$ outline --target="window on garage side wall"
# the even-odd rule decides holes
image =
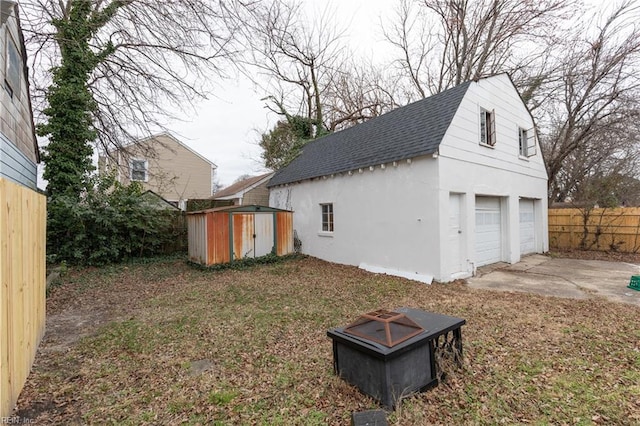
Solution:
[[[322,232],[334,232],[334,226],[333,203],[324,203],[320,205],[322,214],[321,216],[322,222]]]

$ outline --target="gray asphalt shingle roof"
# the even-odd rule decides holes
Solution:
[[[269,187],[357,169],[435,153],[455,114],[459,105],[471,82],[466,82],[458,86],[424,99],[396,109],[359,125],[331,134],[308,143],[301,152],[289,165],[278,171],[268,183]]]

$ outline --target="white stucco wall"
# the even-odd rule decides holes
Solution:
[[[395,167],[391,164],[358,171],[272,188],[270,194],[270,206],[294,211],[294,226],[302,243],[303,253],[334,262],[353,265],[366,264],[412,274],[432,275],[438,281],[446,282],[456,278],[472,276],[476,269],[475,242],[475,196],[500,197],[502,220],[502,260],[513,263],[520,260],[519,199],[534,199],[536,222],[536,252],[548,251],[547,198],[547,177],[539,146],[536,155],[527,158],[519,157],[518,128],[533,129],[532,119],[506,73],[471,84],[435,156],[428,156],[401,162]],[[462,203],[460,233],[462,240],[460,270],[455,270],[450,258],[451,248],[449,196],[453,193],[461,195]],[[480,146],[480,108],[495,112],[496,142],[494,147]],[[334,203],[335,231],[331,234],[321,233],[321,203]]]
[[[439,148],[440,214],[445,218],[448,214],[448,204],[449,192],[462,193],[465,200],[462,232],[466,234],[464,251],[468,274],[472,274],[475,266],[475,196],[492,196],[501,197],[503,222],[503,246],[502,261],[514,263],[520,260],[519,209],[519,198],[534,199],[536,222],[536,252],[548,252],[547,187],[547,176],[539,146],[535,155],[527,158],[519,156],[518,127],[533,129],[532,119],[506,74],[503,74],[471,84]],[[496,143],[493,147],[479,145],[480,123],[480,108],[495,110]],[[446,233],[447,229],[443,225],[441,229],[441,239],[447,245]],[[441,266],[444,278],[453,271],[447,270],[446,261]]]
[[[405,161],[398,162],[397,166],[388,163],[383,170],[379,164],[371,171],[365,168],[361,173],[356,170],[351,176],[347,173],[271,189],[270,206],[294,211],[294,227],[302,243],[302,252],[332,262],[353,265],[367,264],[409,274],[432,275],[437,272],[440,262],[437,197],[437,161],[430,156],[412,160],[410,164]],[[334,215],[334,233],[321,233],[321,203],[333,203]]]

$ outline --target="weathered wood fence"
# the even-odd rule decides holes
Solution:
[[[46,197],[32,190],[0,178],[0,418],[9,416],[23,387],[33,363],[38,345],[44,333],[45,324],[46,272],[45,254],[46,226]]]
[[[636,207],[607,209],[602,208],[586,209],[579,208],[561,209],[549,209],[549,244],[551,249],[569,250],[574,249],[605,251],[614,251],[635,253],[640,251],[640,208]]]

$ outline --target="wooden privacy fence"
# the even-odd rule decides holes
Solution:
[[[549,221],[549,244],[551,249],[569,250],[574,249],[605,251],[614,251],[635,253],[640,251],[640,207],[627,207],[629,208],[559,209],[549,209],[548,213]]]
[[[45,321],[45,289],[46,273],[45,252],[46,230],[46,197],[30,189],[0,178],[0,418],[9,416],[23,387],[33,363],[38,345],[44,333]]]

